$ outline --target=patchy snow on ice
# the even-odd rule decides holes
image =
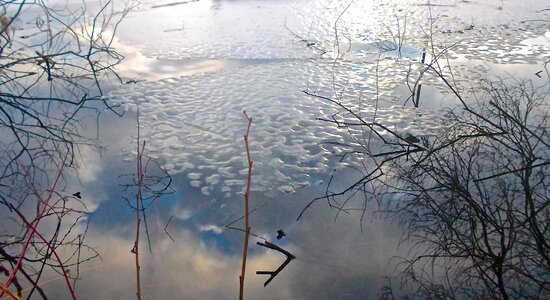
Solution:
[[[542,0],[527,5],[524,1],[461,2],[457,1],[339,1],[256,1],[254,6],[244,2],[206,1],[171,2],[143,1],[121,26],[120,44],[129,45],[137,69],[132,74],[131,65],[124,65],[123,71],[147,80],[110,93],[109,99],[134,112],[139,108],[143,139],[148,141],[148,151],[167,164],[170,173],[186,173],[191,185],[207,195],[220,190],[227,196],[243,192],[247,167],[243,139],[247,121],[241,112],[245,109],[253,119],[250,141],[254,172],[252,189],[270,194],[289,193],[312,184],[312,174],[325,174],[336,167],[331,157],[347,151],[340,144],[361,147],[355,141],[363,140],[361,129],[341,128],[320,120],[352,121],[354,117],[342,112],[340,105],[353,110],[367,121],[380,123],[400,135],[428,136],[444,128],[445,120],[439,109],[448,105],[449,91],[438,75],[428,69],[436,62],[452,63],[452,75],[446,66],[440,69],[462,92],[472,88],[472,78],[479,78],[486,74],[490,64],[536,64],[548,55],[547,28],[535,20],[549,17]],[[420,108],[413,108],[409,98],[418,84],[424,85]],[[303,91],[336,100],[333,102],[306,95]],[[425,63],[421,62],[422,51],[426,51]],[[345,163],[359,163],[359,158]],[[450,60],[442,60],[441,52]]]

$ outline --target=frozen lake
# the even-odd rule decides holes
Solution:
[[[121,195],[120,175],[134,173],[137,132],[136,114],[139,108],[140,139],[146,142],[145,153],[163,166],[172,177],[174,193],[158,199],[146,209],[151,250],[143,238],[142,275],[144,299],[233,299],[237,297],[243,232],[224,227],[242,216],[247,167],[243,137],[247,123],[243,109],[253,118],[250,140],[251,154],[254,165],[251,188],[252,232],[245,296],[250,299],[374,299],[388,282],[386,276],[396,276],[391,258],[407,251],[407,245],[397,249],[401,231],[374,211],[381,207],[373,200],[365,208],[367,213],[338,214],[321,200],[296,221],[301,211],[313,198],[322,196],[334,171],[333,189],[343,188],[360,174],[353,169],[362,167],[361,157],[341,157],[351,149],[340,144],[358,146],[363,132],[350,132],[319,119],[330,119],[339,111],[335,104],[305,93],[332,98],[402,135],[430,136],[442,129],[445,117],[441,110],[457,103],[438,77],[428,74],[422,79],[423,91],[419,107],[412,105],[407,83],[414,83],[420,72],[422,51],[448,54],[440,61],[451,64],[454,82],[464,93],[477,86],[481,78],[497,75],[512,75],[538,82],[535,74],[550,57],[550,31],[547,1],[459,1],[455,0],[421,1],[234,0],[162,1],[142,0],[119,25],[114,46],[127,59],[117,68],[123,79],[137,82],[109,92],[108,98],[111,104],[123,106],[125,118],[102,117],[99,128],[100,141],[106,148],[101,154],[89,152],[78,173],[91,214],[87,241],[103,258],[82,264],[81,279],[76,286],[79,299],[135,299],[133,246],[135,214]],[[265,239],[275,242],[298,257],[266,287],[262,285],[268,277],[254,274],[259,270],[275,270],[285,257],[254,244]],[[62,298],[67,296],[61,281],[54,276],[44,289]],[[288,235],[279,241],[274,238],[280,228]],[[245,228],[242,219],[231,226]],[[361,198],[351,200],[361,208]]]

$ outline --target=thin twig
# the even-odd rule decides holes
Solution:
[[[249,143],[248,139],[251,126],[252,120],[246,113],[246,111],[242,111],[248,121],[248,124],[244,139],[246,150],[248,166],[247,185],[245,195],[245,234],[241,274],[239,278],[240,286],[239,295],[239,299],[243,300],[244,296],[244,284],[245,278],[246,264],[248,252],[248,245],[250,233],[249,216],[249,199],[251,179],[252,169],[253,162],[250,157]]]
[[[136,277],[136,295],[138,300],[141,300],[141,278],[140,274],[139,251],[139,242],[140,230],[141,216],[140,218],[141,190],[144,176],[143,173],[142,159],[143,155],[145,146],[145,140],[140,150],[140,131],[139,112],[138,108],[137,117],[138,132],[137,143],[137,159],[136,157],[137,168],[136,170],[138,179],[137,183],[136,202],[136,234],[133,251],[132,251],[135,255]]]
[[[170,239],[174,242],[175,242],[175,239],[171,236],[167,230],[167,226],[168,227],[170,223],[173,218],[173,214],[169,219],[167,223],[164,228],[164,231]]]
[[[283,254],[287,257],[285,261],[274,271],[257,271],[256,274],[261,275],[268,275],[271,277],[264,283],[264,287],[268,285],[293,259],[297,258],[295,256],[286,250],[268,241],[263,242],[265,243],[257,242],[257,246],[258,245],[274,250],[275,250]]]
[[[13,281],[19,268],[20,268],[31,240],[36,231],[36,228],[43,217],[48,206],[48,202],[49,202],[58,183],[62,173],[67,158],[69,154],[68,151],[63,160],[58,168],[56,172],[56,176],[49,190],[47,197],[44,199],[36,189],[33,183],[29,183],[32,191],[38,198],[42,204],[42,208],[38,215],[33,223],[33,227],[28,235],[18,260],[8,279],[5,284],[7,289]],[[26,174],[30,179],[30,174]],[[0,298],[4,292],[0,293]]]
[[[77,300],[72,286],[69,281],[69,276],[63,263],[57,252],[50,242],[39,232],[37,231],[36,226],[29,223],[24,216],[14,205],[10,203],[10,208],[15,211],[18,216],[20,217],[23,222],[29,229],[33,230],[38,237],[43,240],[45,244],[52,252],[56,258],[58,262],[62,272],[62,276],[63,276],[66,282],[73,300]]]
[[[16,295],[7,288],[4,284],[0,282],[0,289],[14,299],[19,300],[21,300],[21,298]]]

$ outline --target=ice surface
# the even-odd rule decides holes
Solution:
[[[480,2],[450,1],[376,1],[339,1],[253,1],[254,5],[246,1],[202,1],[185,3],[144,1],[121,26],[121,41],[132,46],[140,59],[138,65],[147,81],[113,92],[109,97],[134,112],[139,105],[143,139],[148,140],[148,150],[168,164],[170,173],[187,173],[192,186],[200,188],[204,195],[221,190],[227,196],[244,191],[246,164],[243,139],[246,121],[241,111],[246,110],[254,119],[250,141],[254,172],[252,188],[270,194],[280,192],[289,193],[311,184],[309,174],[328,173],[334,166],[329,158],[349,150],[337,145],[343,143],[359,149],[364,138],[362,130],[340,128],[317,119],[352,121],[352,117],[333,103],[305,95],[304,91],[337,100],[369,121],[375,121],[400,134],[431,135],[444,128],[444,119],[438,109],[453,103],[444,103],[449,90],[435,73],[424,72],[435,56],[445,52],[452,66],[452,75],[445,66],[441,69],[461,91],[472,87],[472,78],[480,78],[488,71],[488,64],[506,63],[527,64],[539,63],[549,53],[545,43],[547,29],[538,19],[549,18],[543,1],[535,1],[528,5],[521,1],[495,1]],[[416,84],[424,84],[421,109],[402,106]],[[426,64],[420,63],[421,49],[427,49]]]
[[[175,167],[169,169],[171,173],[185,172],[195,187],[212,187],[201,191],[206,195],[213,190],[235,193],[241,192],[244,186],[247,166],[243,138],[247,122],[241,111],[245,110],[253,119],[250,139],[251,155],[254,162],[253,189],[271,193],[279,191],[291,193],[295,190],[309,185],[309,174],[325,173],[330,170],[329,156],[336,146],[328,146],[326,142],[345,141],[340,129],[315,119],[334,114],[337,110],[331,103],[305,95],[302,91],[307,89],[308,77],[316,73],[320,82],[331,79],[322,74],[330,74],[332,65],[321,66],[307,61],[287,61],[257,65],[231,70],[159,81],[145,82],[111,93],[113,100],[134,111],[139,107],[142,139],[147,141],[148,152]],[[421,135],[439,128],[439,119],[436,114],[421,110],[399,106],[377,108],[376,119],[395,129]],[[361,112],[367,116],[374,115],[375,107],[370,104],[361,107]]]

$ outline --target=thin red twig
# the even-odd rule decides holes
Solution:
[[[46,198],[44,199],[37,190],[33,182],[29,182],[29,186],[32,191],[37,197],[43,205],[39,213],[33,222],[28,235],[21,251],[17,262],[6,282],[4,287],[9,288],[21,266],[23,260],[31,240],[33,236],[36,232],[36,228],[37,228],[48,206],[48,204],[51,198],[60,178],[65,165],[66,160],[70,152],[67,152],[61,164],[56,171],[56,175],[54,180],[49,190]],[[26,174],[27,178],[30,178],[30,175],[26,169]],[[4,293],[4,289],[0,293],[0,297],[2,297]]]
[[[71,294],[73,300],[77,300],[73,289],[69,281],[69,276],[60,258],[55,249],[48,240],[45,239],[42,235],[33,225],[28,222],[24,216],[16,207],[11,204],[10,203],[11,210],[12,208],[29,229],[33,230],[36,235],[41,239],[42,239],[47,246],[52,252],[56,258],[59,264],[63,274],[63,276],[66,282]]]
[[[249,216],[249,197],[251,181],[252,168],[253,162],[250,158],[250,153],[248,140],[250,128],[251,128],[252,120],[246,113],[244,110],[243,112],[248,121],[248,125],[244,139],[246,149],[248,166],[247,185],[244,197],[245,197],[245,234],[241,274],[239,278],[240,286],[239,295],[239,299],[243,300],[244,296],[244,286],[246,265],[248,250],[248,245],[250,233]]]

